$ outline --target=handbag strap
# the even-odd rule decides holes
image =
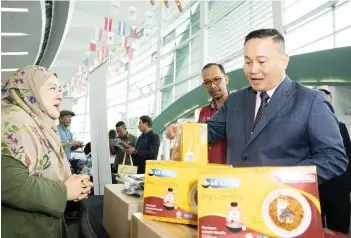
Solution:
[[[135,166],[133,164],[132,156],[130,155],[129,155],[130,161],[131,162],[131,166]]]
[[[122,165],[125,165],[125,161],[126,157],[127,154],[125,152],[123,160]],[[135,166],[133,164],[132,156],[130,154],[129,156],[131,164],[131,166]]]
[[[123,160],[122,165],[125,165],[126,153],[124,153],[124,157]]]

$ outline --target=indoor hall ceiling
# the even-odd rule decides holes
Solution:
[[[141,26],[146,18],[147,10],[154,11],[157,6],[153,6],[146,1],[119,1],[119,9],[118,14],[113,14],[111,5],[117,1],[75,1],[73,10],[69,17],[67,31],[64,36],[64,39],[60,47],[59,52],[51,67],[52,70],[57,73],[61,81],[68,83],[76,73],[78,71],[78,67],[83,65],[85,53],[89,51],[90,42],[96,38],[96,29],[104,28],[104,23],[105,17],[112,18],[113,26],[112,31],[116,31],[118,22],[121,21],[132,25]],[[121,41],[121,37],[115,33],[114,42],[112,46],[108,46],[110,51],[117,46]],[[136,19],[134,20],[129,17],[129,10],[130,6],[135,7]],[[92,52],[88,58],[89,64],[90,66],[92,64],[97,56],[96,52]],[[97,50],[101,48],[99,44],[97,46]],[[103,34],[107,34],[105,30]]]
[[[1,7],[2,9],[1,16],[1,74],[2,82],[8,78],[14,71],[10,69],[17,69],[26,65],[33,64],[37,61],[43,41],[45,25],[45,3],[38,1],[1,1]],[[2,8],[12,8],[23,9],[23,11],[19,10],[19,12],[7,12]],[[7,35],[10,33],[20,33],[16,35]],[[20,55],[7,55],[10,54],[18,54]],[[29,9],[26,12],[25,9]]]
[[[63,33],[65,29],[70,5],[70,1],[47,1],[41,0],[33,1],[1,0],[1,81],[3,82],[17,69],[27,65],[37,64],[46,67],[50,66],[57,53],[58,48],[61,42]]]

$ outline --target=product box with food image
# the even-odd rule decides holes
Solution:
[[[323,237],[323,232],[318,194],[316,167],[312,166],[306,167],[259,167],[237,168],[206,168],[200,170],[198,182],[198,211],[199,223],[198,230],[200,238],[231,237],[239,238],[252,237],[300,237],[304,238],[319,237]]]
[[[163,221],[184,224],[197,224],[197,180],[199,168],[196,164],[171,161],[147,161],[144,185],[144,199],[143,218],[145,219]]]
[[[209,164],[200,166],[199,164],[174,161],[147,161],[144,185],[144,197],[143,218],[151,220],[170,222],[175,223],[196,225],[198,220],[197,215],[198,206],[197,205],[197,181],[200,168],[204,166],[214,168],[228,168],[228,165]]]
[[[208,151],[207,128],[207,124],[199,123],[180,123],[178,127],[178,131],[174,146],[173,147],[171,156],[171,160],[174,161],[193,162],[203,164],[207,164],[208,160]]]

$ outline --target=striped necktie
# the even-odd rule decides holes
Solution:
[[[269,95],[265,92],[261,92],[260,96],[261,100],[261,103],[257,113],[256,116],[253,127],[253,131],[254,130],[259,121],[268,105],[268,100],[270,99]]]

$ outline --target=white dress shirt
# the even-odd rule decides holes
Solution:
[[[255,114],[254,120],[255,120],[257,113],[261,104],[261,98],[260,96],[261,92],[257,92],[256,99],[255,113],[254,116]],[[269,98],[268,103],[272,97],[274,93],[277,88],[285,78],[285,75],[283,79],[275,88],[274,88],[265,92],[268,94]]]

